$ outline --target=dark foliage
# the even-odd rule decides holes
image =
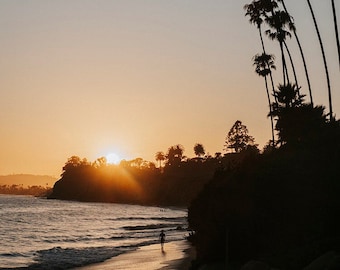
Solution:
[[[106,164],[105,159],[98,159],[93,165],[83,158],[83,160],[78,157],[71,157],[64,166],[64,171],[60,180],[55,183],[50,199],[51,198],[70,200],[106,202],[124,203],[150,205],[165,205],[188,206],[191,200],[201,191],[203,187],[212,177],[216,169],[221,166],[224,158],[209,158],[189,159],[185,161],[181,161],[182,156],[178,157],[176,150],[175,155],[170,157],[171,163],[169,161],[165,167],[157,168],[151,163],[141,159],[137,159],[130,161],[124,161],[119,165],[114,165]],[[181,149],[174,146],[174,150]]]
[[[260,155],[253,152],[245,151],[235,155],[236,163],[217,172],[212,180],[192,203],[189,209],[189,223],[192,229],[196,232],[191,239],[196,246],[198,260],[202,262],[225,260],[226,244],[228,241],[229,261],[241,264],[252,259],[265,261],[270,265],[283,269],[301,269],[318,256],[329,250],[340,250],[340,219],[338,214],[340,207],[340,174],[338,169],[340,157],[340,123],[335,121],[327,122],[323,113],[323,108],[319,107],[313,108],[307,105],[286,110],[277,125],[282,128],[279,135],[284,144],[278,149],[273,149]]]
[[[255,139],[251,136],[248,134],[248,130],[246,126],[242,124],[241,120],[237,120],[232,127],[228,133],[227,138],[226,136],[225,146],[226,150],[231,149],[235,152],[238,153],[244,150],[249,146],[253,146],[258,147],[255,143]]]

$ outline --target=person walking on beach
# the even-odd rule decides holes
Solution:
[[[164,230],[162,230],[159,236],[162,250],[163,250],[165,241],[165,235]]]

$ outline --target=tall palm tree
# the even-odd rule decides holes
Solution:
[[[261,13],[259,8],[258,1],[253,1],[253,2],[244,6],[244,10],[246,11],[245,16],[249,16],[249,22],[256,25],[259,32],[259,34],[263,51],[265,52],[265,48],[263,39],[261,26],[263,22],[263,20],[261,17]]]
[[[252,24],[256,25],[259,32],[263,53],[267,53],[266,52],[263,39],[262,30],[263,17],[266,17],[266,13],[267,13],[270,6],[269,2],[273,2],[270,0],[254,0],[249,4],[245,4],[244,8],[246,12],[245,16],[249,16],[249,22]],[[273,3],[272,6],[276,6]]]
[[[302,60],[303,62],[304,69],[308,87],[310,99],[310,102],[313,108],[313,103],[312,90],[309,75],[307,67],[306,61],[302,47],[299,37],[298,37],[295,25],[291,16],[289,16],[290,23],[291,27],[290,28],[292,31],[297,42]],[[289,14],[289,13],[286,7],[285,2],[284,0],[278,0],[282,5],[286,13]]]
[[[333,118],[332,101],[331,92],[331,88],[329,75],[327,63],[325,53],[323,44],[321,36],[312,6],[310,0],[307,0],[307,3],[309,7],[313,20],[314,24],[317,34],[319,41],[320,46],[323,59],[323,60],[325,71],[327,82],[328,91],[329,105],[329,111],[330,119],[332,122]]]
[[[263,53],[264,54],[259,54],[255,55],[253,59],[254,63],[253,64],[255,67],[255,72],[260,76],[264,78],[269,108],[270,113],[269,114],[271,122],[272,139],[272,143],[274,147],[275,146],[274,125],[272,109],[269,91],[267,77],[271,73],[271,69],[276,69],[275,65],[274,64],[274,56]]]
[[[162,161],[166,160],[165,159],[165,155],[164,153],[160,151],[161,152],[157,152],[155,156],[156,161],[160,162],[159,163],[159,167],[162,168]]]
[[[339,65],[339,69],[340,67],[340,49],[339,36],[337,24],[337,19],[335,5],[334,0],[331,0],[332,6],[333,15],[334,23],[335,32],[337,44],[338,55]]]
[[[275,94],[277,97],[278,103],[274,104],[273,113],[274,116],[277,117],[276,128],[278,139],[277,143],[282,145],[288,142],[290,138],[294,138],[295,137],[290,135],[297,133],[294,131],[300,128],[296,126],[299,114],[295,113],[304,107],[314,108],[310,105],[307,106],[303,104],[304,100],[304,95],[299,95],[299,87],[293,84],[288,83],[287,85],[280,84],[277,89]]]
[[[298,95],[298,86],[297,86],[293,84],[287,84],[285,85],[280,85],[278,86],[278,90],[276,92],[277,98],[278,96],[279,106],[280,106],[284,108],[288,108],[297,107],[301,106],[303,103],[303,96]]]
[[[266,21],[271,28],[271,29],[266,30],[265,32],[272,40],[276,40],[279,42],[281,53],[282,62],[283,84],[290,83],[288,74],[287,67],[284,50],[284,43],[287,37],[291,37],[291,35],[289,31],[287,31],[287,25],[290,21],[289,16],[290,15],[283,11],[274,11],[272,16],[267,16]]]
[[[262,49],[264,56],[266,53],[266,51],[263,38],[262,31],[262,25],[263,21],[262,17],[264,13],[266,13],[269,8],[271,2],[272,3],[271,5],[274,9],[275,5],[275,3],[270,0],[269,4],[268,0],[265,1],[261,0],[253,0],[252,3],[245,5],[244,8],[246,12],[245,16],[249,16],[249,22],[256,25],[256,26],[258,30],[261,42]],[[275,91],[275,89],[274,82],[271,70],[270,64],[267,64],[267,70],[269,70],[269,74],[271,82],[272,89],[273,95]]]
[[[274,11],[278,6],[276,0],[258,0],[260,6],[264,16],[266,17],[266,14],[269,13],[270,13],[272,16]]]

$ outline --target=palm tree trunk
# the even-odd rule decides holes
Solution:
[[[278,104],[277,96],[275,94],[275,87],[273,78],[271,70],[269,74],[270,77],[272,89],[275,101],[276,104]]]
[[[334,0],[330,1],[332,2],[332,7],[334,23],[335,32],[337,44],[338,55],[339,65],[339,69],[340,67],[340,49],[339,36],[337,24],[337,19],[335,5]]]
[[[259,33],[259,34],[261,42],[263,53],[266,54],[266,52],[263,39],[262,30],[260,26],[258,27]]]
[[[296,74],[295,66],[293,61],[292,56],[286,42],[284,41],[283,43],[289,57],[289,58],[291,65],[292,69],[295,82],[295,83],[298,87],[297,75]]]
[[[299,86],[297,78],[297,76],[296,72],[295,67],[292,56],[288,47],[285,41],[284,40],[284,45],[289,57],[292,68],[293,74],[294,75],[295,85],[298,87]],[[298,93],[299,97],[301,97],[300,92],[298,89]]]
[[[290,77],[289,76],[287,62],[285,57],[285,72],[287,84],[290,84]]]
[[[274,127],[274,126],[272,110],[271,102],[270,97],[268,86],[267,76],[264,76],[265,82],[265,84],[267,96],[269,106],[270,116],[271,123],[272,139],[272,145],[274,148],[275,144]]]
[[[309,92],[310,100],[310,104],[311,102],[312,107],[314,107],[313,102],[312,90],[310,80],[309,75],[305,58],[300,41],[297,35],[296,31],[294,31],[294,35],[296,39],[300,52],[303,63],[306,78]]]
[[[301,43],[296,31],[296,29],[294,29],[293,32],[298,45],[301,56],[302,59],[305,72],[306,80],[307,80],[308,88],[309,91],[310,101],[313,108],[313,103],[312,90],[309,75],[305,58]],[[289,14],[289,13],[287,10],[284,0],[281,0],[282,5],[286,13]],[[291,23],[293,23],[292,21]]]
[[[329,107],[330,120],[332,121],[333,119],[332,100],[331,93],[331,88],[329,75],[327,63],[324,49],[323,44],[318,26],[315,16],[310,0],[307,0],[308,5],[313,19],[314,24],[318,37],[322,54],[324,65],[327,82],[328,89]]]
[[[269,91],[268,86],[267,78],[268,77],[264,76],[265,80],[265,84],[267,96],[269,106],[270,114],[271,126],[272,138],[272,142],[273,148],[275,145],[274,126],[272,111],[272,109]],[[263,39],[261,27],[259,26],[258,28],[261,41],[262,49],[263,49],[263,53],[266,54],[266,52]],[[268,66],[269,72],[272,84],[272,90],[275,98],[275,89],[272,75],[271,70],[269,64]],[[275,100],[277,103],[276,99],[276,97]]]
[[[286,75],[287,75],[286,64],[284,53],[283,46],[283,42],[280,41],[279,43],[281,52],[282,61],[282,65],[283,79],[283,85],[286,85],[287,81],[285,80],[288,79]]]

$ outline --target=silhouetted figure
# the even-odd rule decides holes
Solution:
[[[165,241],[165,235],[164,230],[162,230],[159,236],[162,250],[163,250]]]

